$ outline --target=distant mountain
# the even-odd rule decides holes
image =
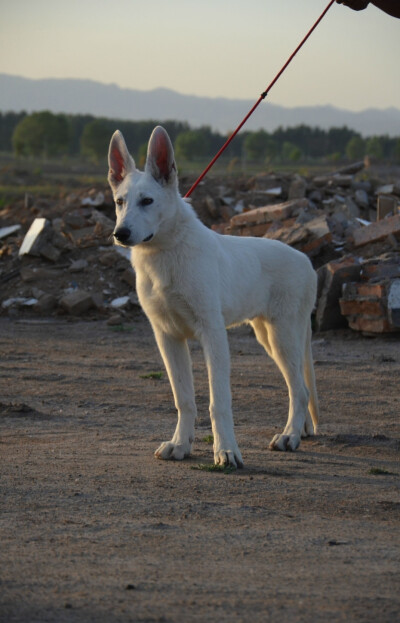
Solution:
[[[103,84],[95,81],[74,79],[46,79],[34,80],[0,73],[0,108],[2,112],[13,111],[18,112],[23,110],[29,112],[45,110],[74,114],[89,114],[124,120],[147,120],[152,119],[161,122],[167,120],[187,121],[192,127],[207,125],[221,132],[226,132],[235,128],[257,100],[258,95],[252,100],[236,100],[225,98],[215,98],[184,95],[168,89],[160,88],[148,91],[121,88],[114,84]],[[359,132],[364,136],[379,135],[400,136],[400,109],[392,107],[384,110],[376,109],[368,109],[358,112],[354,112],[329,106],[300,107],[288,108],[272,104],[267,101],[262,102],[245,127],[250,130],[264,129],[271,132],[280,126],[289,127],[302,124],[323,129],[346,126]]]

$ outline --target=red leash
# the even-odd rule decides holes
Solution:
[[[267,88],[261,95],[258,100],[245,117],[211,161],[203,172],[195,182],[186,194],[185,198],[189,197],[194,190],[202,180],[217,160],[225,150],[249,118],[264,99],[300,49],[318,25],[332,5],[337,0],[331,0],[325,9],[309,31],[295,50]]]

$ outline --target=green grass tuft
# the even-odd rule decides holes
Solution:
[[[163,372],[151,372],[146,374],[140,375],[140,378],[144,379],[148,379],[161,380],[163,377]]]
[[[380,468],[376,467],[371,467],[368,473],[372,475],[394,475],[393,472]]]

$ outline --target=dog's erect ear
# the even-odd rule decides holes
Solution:
[[[127,149],[125,141],[121,132],[118,129],[113,135],[110,142],[108,158],[109,166],[109,171],[108,180],[112,188],[117,187],[123,180],[127,174],[135,170],[135,164]]]
[[[172,145],[168,135],[164,128],[157,126],[153,131],[148,144],[147,158],[145,170],[151,174],[159,184],[171,184],[176,182],[176,167],[174,159],[174,154]]]

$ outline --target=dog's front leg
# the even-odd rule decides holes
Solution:
[[[210,392],[210,414],[214,440],[214,461],[216,465],[231,465],[235,467],[243,467],[242,457],[235,438],[231,400],[230,379],[230,358],[227,334],[224,326],[217,330],[207,330],[200,336],[208,372]]]
[[[179,340],[172,337],[159,330],[155,329],[155,337],[166,368],[172,389],[178,414],[178,421],[174,435],[171,440],[162,443],[155,453],[156,457],[162,459],[172,459],[181,460],[185,457],[190,455],[194,438],[194,426],[196,415],[196,408],[190,354],[186,340]]]

